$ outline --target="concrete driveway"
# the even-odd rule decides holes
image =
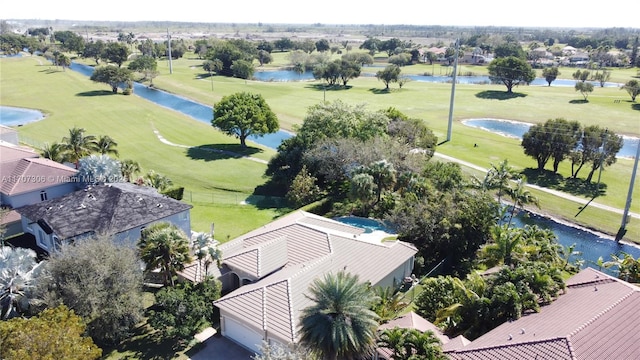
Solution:
[[[191,360],[251,360],[254,354],[232,341],[218,334],[216,334],[208,338],[204,343],[204,347],[197,353],[190,357]]]

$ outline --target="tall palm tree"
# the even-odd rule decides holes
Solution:
[[[407,329],[406,342],[412,350],[409,359],[418,359],[441,360],[449,359],[442,353],[441,342],[435,335],[433,331],[429,330],[424,333],[415,329]]]
[[[377,345],[380,347],[386,348],[392,351],[391,358],[393,360],[403,360],[408,358],[412,354],[405,349],[406,333],[406,329],[396,327],[392,329],[385,329],[380,333]]]
[[[118,150],[116,148],[118,144],[111,137],[107,135],[100,135],[96,142],[97,152],[103,155],[113,155],[117,157],[119,156]]]
[[[121,174],[125,180],[126,182],[130,182],[133,176],[141,171],[141,168],[138,162],[135,161],[130,159],[124,159],[120,164],[120,168]]]
[[[507,188],[506,193],[512,199],[513,205],[508,224],[510,226],[513,218],[518,209],[518,208],[523,209],[525,205],[532,204],[540,208],[539,201],[530,191],[526,189],[526,177],[523,177],[518,180],[516,186],[514,187]]]
[[[495,225],[490,230],[492,242],[486,244],[481,247],[478,253],[480,261],[486,264],[490,267],[500,264],[511,265],[515,254],[523,241],[523,233],[521,229],[517,229],[504,225]]]
[[[327,274],[321,279],[316,279],[309,289],[309,299],[315,301],[313,305],[302,310],[300,330],[300,342],[324,360],[355,359],[372,353],[374,346],[378,316],[369,308],[375,299],[366,283],[360,283],[358,277],[344,272],[340,272],[336,274]]]
[[[57,142],[51,143],[45,143],[40,152],[40,153],[43,158],[49,159],[56,162],[63,163],[66,159],[66,155],[64,149],[64,145]]]
[[[77,170],[79,160],[97,150],[97,144],[95,136],[91,135],[85,135],[85,129],[83,128],[74,127],[69,130],[69,136],[63,137],[62,142],[63,149],[67,155],[67,160],[74,163]]]
[[[187,237],[182,230],[169,223],[163,222],[151,225],[142,231],[142,235],[138,243],[138,247],[141,259],[146,265],[148,270],[159,269],[163,275],[165,285],[175,285],[174,276],[176,276],[178,271],[183,270],[186,264],[192,261],[189,250],[189,242]]]
[[[157,173],[153,170],[151,170],[145,175],[144,179],[145,185],[155,188],[159,191],[165,191],[168,187],[172,185],[172,181],[164,175]]]
[[[494,189],[498,189],[498,202],[500,202],[503,191],[508,187],[509,181],[513,179],[517,179],[519,175],[515,169],[508,164],[508,160],[504,159],[501,163],[497,165],[491,164],[491,168],[487,173],[485,181],[489,183],[489,187]]]
[[[200,233],[195,238],[192,245],[194,254],[198,260],[198,270],[197,275],[199,275],[196,280],[203,281],[208,274],[209,266],[215,262],[220,268],[222,259],[222,252],[216,246],[217,242],[207,233]],[[201,269],[204,262],[204,271]]]

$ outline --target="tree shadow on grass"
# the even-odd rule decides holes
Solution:
[[[370,88],[368,91],[372,93],[377,95],[384,94],[389,94],[392,92],[391,89],[385,88]]]
[[[318,91],[339,91],[348,90],[352,88],[352,85],[343,86],[341,85],[335,85],[315,84],[309,84],[305,86],[306,88]]]
[[[590,102],[587,100],[582,99],[580,100],[572,100],[568,102],[571,104],[586,104]]]
[[[103,96],[112,95],[117,95],[111,91],[105,90],[92,90],[94,91],[89,91],[77,93],[76,96],[83,97]]]
[[[132,335],[117,346],[111,349],[105,348],[103,354],[106,355],[114,351],[124,354],[124,357],[118,357],[124,359],[163,360],[175,359],[177,353],[185,350],[188,344],[184,341],[176,339],[168,338],[163,337],[161,333],[153,329],[145,323],[134,329]]]
[[[526,97],[527,95],[522,93],[518,93],[512,92],[511,93],[504,91],[487,90],[479,92],[474,96],[481,99],[502,100],[508,100],[516,98]]]
[[[640,111],[640,103],[635,103],[637,104],[632,104],[631,107],[633,110]]]
[[[243,147],[239,144],[207,144],[187,149],[187,156],[194,160],[198,160],[211,161],[228,159],[233,158],[240,158],[246,156],[250,156],[254,154],[262,152],[264,150],[253,147]]]
[[[561,175],[548,170],[539,171],[538,169],[531,168],[527,168],[520,173],[526,176],[529,183],[546,188],[560,191],[579,196],[594,197],[602,196],[606,194],[607,185],[603,183],[598,184],[591,182],[587,182],[583,179],[565,178]]]

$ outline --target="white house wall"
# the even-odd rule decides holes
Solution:
[[[63,196],[76,190],[76,183],[62,183],[58,185],[47,188],[33,191],[25,193],[8,196],[3,194],[2,202],[14,208],[18,208],[27,205],[36,204],[43,201],[41,195],[42,190],[46,193],[46,200],[49,200]]]
[[[399,266],[380,281],[373,286],[388,287],[396,287],[401,284],[405,277],[411,276],[413,269],[414,262],[414,258],[412,257]]]

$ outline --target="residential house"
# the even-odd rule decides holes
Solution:
[[[309,285],[315,280],[329,273],[344,271],[359,276],[360,280],[376,286],[398,286],[411,277],[416,249],[413,245],[399,241],[382,231],[367,232],[363,229],[302,211],[296,211],[265,226],[220,246],[223,256],[223,265],[219,275],[226,291],[233,290],[214,303],[220,310],[220,319],[222,335],[255,352],[259,352],[262,341],[284,345],[297,342],[301,310],[313,304],[307,296]]]
[[[40,158],[38,154],[31,149],[0,141],[0,175],[1,179],[0,190],[0,202],[3,207],[13,209],[23,206],[37,203],[62,196],[76,190],[76,183],[72,180],[77,170],[48,159]],[[11,210],[3,221],[7,227],[6,237],[23,232],[20,223],[20,216]]]
[[[451,359],[493,360],[498,359],[585,359],[636,359],[640,353],[640,333],[635,329],[640,320],[640,288],[591,268],[586,268],[568,280],[566,293],[550,304],[541,308],[539,313],[528,314],[516,320],[503,324],[468,344],[450,342],[444,345],[444,350]]]
[[[25,231],[34,235],[37,245],[48,252],[54,251],[61,243],[97,235],[113,235],[116,241],[132,244],[138,240],[144,228],[156,222],[171,222],[190,236],[190,210],[192,206],[160,194],[153,188],[127,183],[111,183],[102,185],[90,186],[57,198],[16,209],[22,215],[22,226]]]

